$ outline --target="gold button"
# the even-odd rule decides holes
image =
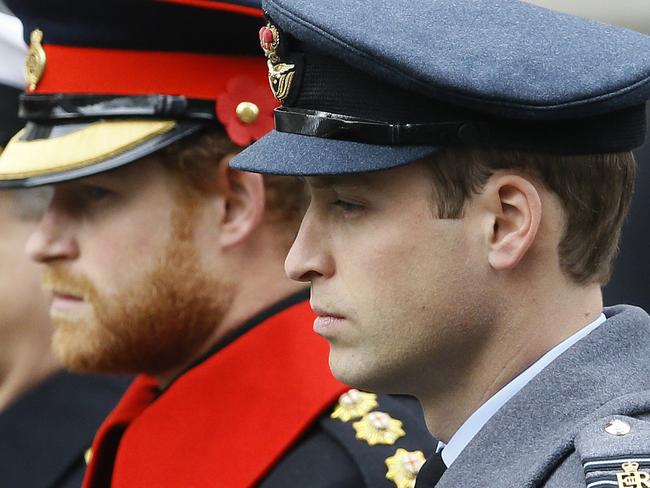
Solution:
[[[93,456],[93,452],[92,448],[88,448],[85,452],[84,454],[84,458],[86,465],[89,465],[91,463]]]
[[[605,427],[605,431],[609,434],[615,436],[625,436],[630,432],[631,428],[629,424],[623,421],[616,419],[609,422]]]
[[[246,124],[251,124],[255,122],[258,118],[260,113],[259,107],[255,104],[251,102],[241,102],[236,108],[236,114],[240,121]]]

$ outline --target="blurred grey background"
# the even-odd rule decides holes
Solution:
[[[620,0],[616,1],[608,0],[524,0],[524,1],[567,13],[626,27],[631,29],[650,34],[650,0]]]

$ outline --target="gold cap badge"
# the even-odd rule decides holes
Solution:
[[[36,29],[32,31],[30,38],[30,44],[26,59],[24,72],[26,81],[28,86],[28,89],[32,91],[36,89],[38,82],[42,79],[46,64],[46,54],[42,46],[43,36],[43,31]]]
[[[376,394],[362,392],[356,389],[350,389],[349,391],[341,395],[337,405],[331,415],[331,418],[340,420],[344,422],[348,422],[352,419],[362,417],[378,406]]]
[[[639,463],[630,461],[629,461],[622,464],[623,473],[617,473],[618,488],[650,488],[650,473],[643,471],[638,471]]]
[[[261,28],[259,34],[260,44],[268,60],[267,64],[269,72],[268,76],[271,89],[275,97],[278,101],[283,102],[289,96],[295,74],[295,64],[281,63],[278,54],[278,49],[280,45],[280,34],[277,27],[269,23],[267,26]]]
[[[404,436],[405,432],[402,428],[402,422],[391,417],[387,413],[376,411],[368,414],[358,421],[353,423],[353,427],[356,432],[356,438],[365,441],[370,445],[382,444],[385,445],[393,445],[399,438]]]
[[[388,469],[386,478],[394,482],[397,488],[414,488],[417,475],[425,461],[425,457],[422,451],[415,451],[411,452],[404,449],[399,448],[394,455],[385,460]]]

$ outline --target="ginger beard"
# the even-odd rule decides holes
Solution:
[[[194,203],[178,201],[172,215],[172,236],[152,269],[135,278],[128,287],[118,293],[104,296],[87,276],[71,276],[59,264],[47,267],[43,277],[43,287],[84,297],[92,310],[91,318],[56,314],[51,317],[54,324],[53,349],[67,369],[79,372],[125,374],[145,373],[153,375],[165,373],[188,363],[196,357],[219,326],[228,308],[232,294],[232,286],[209,275],[201,268],[193,238],[197,219]],[[138,263],[122,263],[128,270]]]

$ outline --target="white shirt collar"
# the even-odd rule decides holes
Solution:
[[[442,451],[442,457],[445,464],[448,468],[473,438],[498,410],[546,367],[571,346],[586,336],[607,320],[602,312],[597,319],[550,350],[523,372],[506,385],[488,400],[465,421],[452,437],[447,445],[439,441],[436,452]]]

